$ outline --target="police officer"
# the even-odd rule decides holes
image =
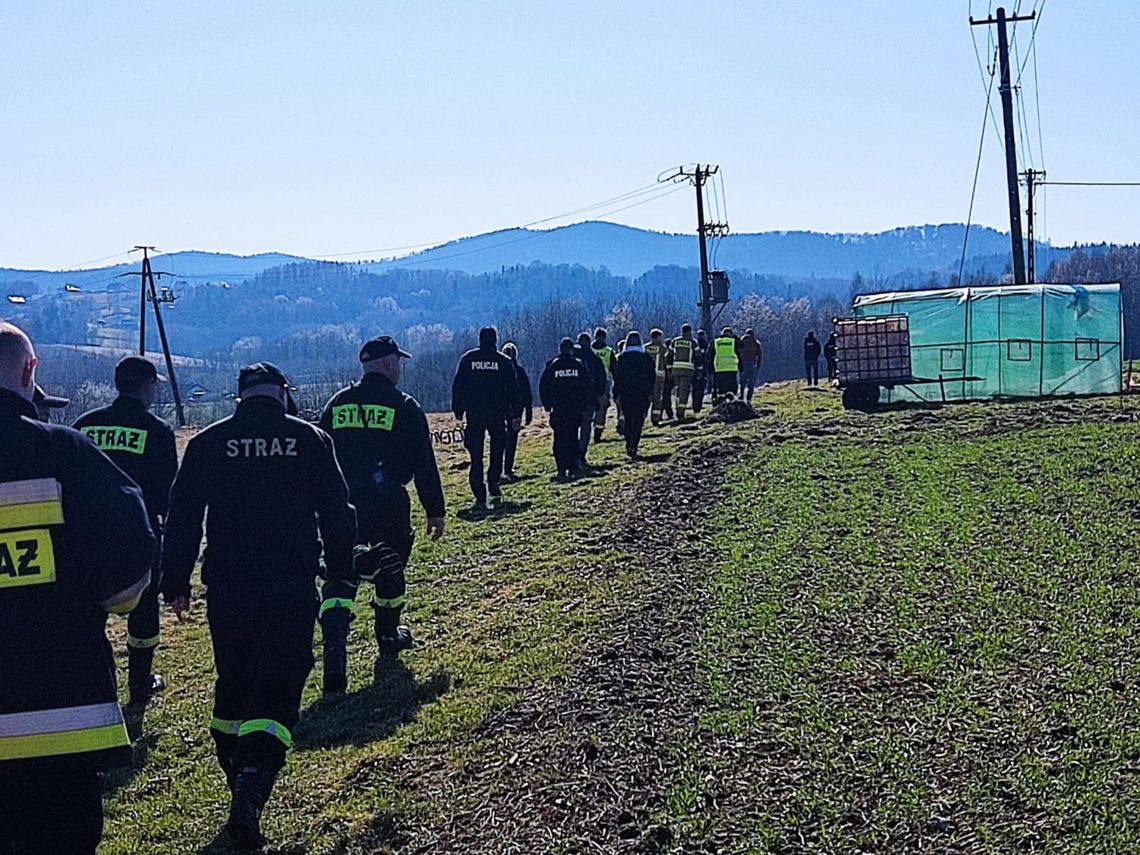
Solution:
[[[152,528],[157,535],[161,535],[163,518],[167,512],[169,492],[178,467],[175,438],[171,427],[148,411],[155,401],[160,383],[165,380],[150,361],[140,356],[126,356],[115,367],[114,380],[118,396],[111,405],[90,411],[77,419],[74,426],[101,448],[142,490]],[[129,709],[140,714],[153,694],[165,687],[161,676],[152,673],[154,654],[160,641],[157,566],[151,584],[128,619],[127,628]]]
[[[530,425],[533,419],[533,392],[528,374],[518,359],[517,345],[508,341],[503,347],[503,353],[509,357],[514,368],[520,397],[516,410],[510,414],[511,421],[508,427],[504,458],[503,480],[510,481],[515,479],[514,467],[516,459],[519,435],[523,424]],[[515,427],[516,421],[520,427]]]
[[[357,511],[357,576],[374,584],[372,603],[379,654],[394,655],[412,644],[411,632],[398,622],[406,600],[405,571],[414,541],[407,484],[414,480],[417,494],[427,516],[427,535],[437,541],[444,533],[445,504],[427,420],[416,400],[398,389],[403,359],[410,358],[389,335],[366,341],[359,353],[363,374],[359,381],[337,392],[327,403],[320,418],[320,427],[330,434],[349,488],[350,499]],[[347,637],[357,585],[348,580],[330,580],[323,585],[319,615],[324,645],[324,693],[343,693],[347,685]]]
[[[28,336],[10,323],[0,324],[0,532],[0,852],[27,855],[94,855],[102,835],[103,821],[99,771],[130,763],[128,736],[116,697],[114,662],[104,631],[107,612],[128,613],[148,584],[155,545],[140,490],[88,440],[71,428],[42,424],[32,403],[37,359]]]
[[[219,762],[233,793],[226,830],[236,845],[246,847],[261,846],[260,815],[292,744],[291,731],[298,721],[301,694],[313,663],[311,646],[318,606],[314,581],[321,569],[322,541],[326,578],[352,580],[355,516],[328,434],[287,413],[287,380],[280,370],[266,362],[243,368],[238,379],[239,403],[234,414],[206,428],[189,442],[171,494],[163,559],[162,594],[180,618],[190,605],[190,577],[199,553],[204,512],[208,545],[202,571],[217,676],[211,730]]]
[[[479,332],[479,347],[464,354],[459,361],[452,389],[452,411],[457,420],[467,419],[463,442],[470,455],[469,483],[474,497],[476,510],[486,510],[488,490],[492,507],[498,507],[502,501],[501,478],[508,425],[516,431],[521,426],[520,420],[510,416],[518,410],[519,392],[514,369],[508,357],[497,349],[497,331],[487,326]],[[490,437],[490,458],[484,483],[483,461],[485,440]]]
[[[594,340],[591,346],[594,353],[601,360],[606,372],[606,386],[604,394],[599,401],[594,420],[594,439],[596,443],[601,441],[608,411],[612,400],[613,392],[613,369],[616,358],[616,351],[608,345],[608,331],[604,328],[600,327],[595,330]]]
[[[608,382],[608,375],[604,364],[592,348],[589,332],[583,332],[579,335],[577,345],[574,349],[574,354],[587,368],[591,385],[591,393],[587,400],[580,428],[578,467],[584,470],[589,468],[587,455],[597,409],[606,394]]]
[[[571,477],[579,464],[579,433],[594,387],[588,368],[576,355],[574,340],[565,337],[561,342],[559,355],[548,362],[541,377],[539,387],[540,399],[550,415],[549,419],[553,432],[553,452],[559,479]]]

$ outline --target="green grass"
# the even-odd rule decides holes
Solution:
[[[730,477],[729,494],[714,524],[724,560],[715,576],[702,654],[707,709],[688,746],[667,818],[694,840],[726,825],[742,851],[943,851],[954,846],[969,851],[1124,852],[1140,849],[1140,661],[1140,588],[1131,567],[1140,545],[1136,495],[1140,425],[1099,422],[1118,413],[1111,402],[1061,406],[1078,414],[1071,424],[1016,430],[1018,423],[1036,424],[1052,405],[948,408],[912,432],[910,412],[840,417],[840,433],[758,448]]]

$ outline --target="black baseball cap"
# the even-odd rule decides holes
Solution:
[[[43,388],[37,384],[34,388],[32,403],[38,409],[60,409],[68,406],[70,402],[69,399],[47,394]]]
[[[141,356],[132,355],[124,357],[117,363],[114,374],[115,387],[130,387],[145,382],[153,380],[165,382],[166,378],[159,373],[153,363]]]
[[[239,394],[249,388],[260,385],[276,385],[288,389],[288,382],[284,374],[273,364],[266,362],[258,362],[241,369],[238,380],[238,388]]]
[[[359,356],[360,363],[366,363],[395,354],[403,358],[412,358],[411,354],[402,350],[391,336],[384,335],[370,340],[362,346]]]

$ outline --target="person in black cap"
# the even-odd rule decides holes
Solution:
[[[51,421],[51,410],[66,408],[70,403],[70,399],[47,394],[43,387],[37,384],[34,388],[32,403],[36,410],[38,419],[46,423]]]
[[[445,503],[426,416],[415,399],[396,388],[401,376],[401,359],[412,358],[387,335],[366,342],[359,353],[363,374],[360,380],[334,394],[322,412],[319,426],[331,435],[358,517],[356,570],[360,579],[374,583],[372,602],[379,655],[393,655],[412,644],[411,632],[398,622],[406,600],[405,572],[414,541],[407,484],[413,481],[427,518],[426,534],[435,541],[445,533]],[[324,692],[331,695],[347,690],[347,638],[357,586],[350,580],[330,580],[323,585],[319,613],[324,649]]]
[[[508,427],[518,430],[522,422],[511,415],[518,411],[519,391],[514,368],[509,358],[497,349],[497,331],[489,326],[479,332],[479,347],[466,353],[460,358],[452,388],[452,411],[457,420],[467,419],[463,442],[471,457],[469,480],[477,511],[486,509],[488,490],[493,508],[502,504],[501,478]],[[490,436],[490,456],[485,483],[483,469],[484,441]]]
[[[577,356],[574,341],[565,337],[561,342],[559,355],[548,362],[540,379],[539,392],[543,406],[547,409],[553,433],[553,452],[559,479],[571,477],[578,468],[580,460],[580,433],[590,401],[594,400],[594,382],[587,367]]]
[[[72,425],[87,436],[142,488],[152,529],[161,538],[163,519],[167,513],[169,492],[178,468],[175,436],[170,426],[148,411],[154,405],[162,378],[151,361],[139,356],[126,356],[115,367],[114,381],[118,396],[110,405],[82,414]],[[165,688],[162,676],[152,673],[153,660],[160,638],[158,593],[159,581],[156,567],[149,587],[127,621],[128,671],[128,712],[140,717],[152,694]]]
[[[202,571],[217,676],[211,734],[232,795],[226,830],[235,844],[244,848],[261,846],[260,815],[292,744],[291,731],[299,719],[301,695],[313,664],[312,643],[318,608],[314,579],[321,574],[330,579],[354,580],[355,515],[330,437],[320,429],[286,413],[287,380],[280,370],[266,362],[243,368],[238,379],[239,404],[233,414],[204,429],[189,442],[171,492],[162,566],[161,593],[180,618],[190,606],[190,580],[201,546],[204,513],[208,543]]]
[[[503,353],[509,357],[515,369],[520,398],[515,411],[509,414],[511,419],[508,429],[505,450],[503,480],[510,481],[515,479],[514,466],[516,459],[519,435],[523,424],[530,425],[533,419],[533,393],[528,375],[518,359],[517,345],[508,341],[503,347]],[[515,427],[516,421],[520,427]]]

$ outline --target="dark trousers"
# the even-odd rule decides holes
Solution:
[[[579,447],[580,457],[584,459],[587,453],[591,439],[597,407],[596,402],[588,405],[581,418],[579,432]]]
[[[627,450],[636,454],[642,435],[645,422],[650,406],[650,401],[623,401],[622,410],[625,420],[625,437]]]
[[[387,545],[399,556],[399,562],[381,561],[374,565],[365,558],[356,565],[361,581],[373,583],[373,607],[377,637],[389,637],[395,635],[400,613],[406,600],[406,569],[414,543],[414,532],[411,525],[411,502],[406,488],[399,484],[382,485],[379,494],[366,500],[354,495],[352,499],[357,508],[358,530],[357,543],[362,546]],[[320,623],[325,627],[332,612],[337,609],[351,610],[351,604],[356,598],[358,584],[341,580],[328,580],[321,587]],[[347,627],[350,617],[341,624]]]
[[[722,397],[730,394],[734,395],[738,392],[737,377],[737,372],[718,372],[714,374],[714,393],[716,397]]]
[[[513,473],[517,452],[520,431],[515,431],[508,425],[505,439],[504,454],[504,463],[503,468],[506,473]]]
[[[290,581],[277,591],[222,591],[215,585],[207,593],[207,615],[213,647],[216,675],[213,722],[211,726],[220,764],[227,775],[248,766],[276,774],[283,766],[287,750],[292,745],[291,732],[299,720],[302,691],[313,665],[312,644],[318,605],[314,587]]]
[[[160,641],[159,609],[157,583],[156,579],[143,593],[137,606],[129,615],[127,620],[128,676],[128,687],[132,701],[145,699],[150,694],[152,665],[155,651]]]
[[[838,372],[837,365],[837,359],[831,358],[826,359],[827,364],[828,380],[831,381],[837,379]]]
[[[562,410],[556,409],[550,415],[550,422],[553,432],[553,452],[557,469],[559,473],[570,471],[576,468],[580,453],[579,434],[583,421],[582,413],[577,410]]]
[[[47,760],[0,762],[0,855],[94,855],[102,836],[103,824],[102,801],[98,772],[73,758],[64,756]]]
[[[501,479],[506,443],[507,425],[505,416],[501,414],[468,413],[464,442],[470,456],[469,482],[474,498],[481,502],[486,501],[488,489],[493,496],[501,495]],[[490,439],[490,458],[486,474],[486,484],[484,480],[483,462],[484,454],[484,442],[488,435]]]
[[[694,412],[699,412],[703,407],[704,398],[706,389],[706,376],[703,372],[699,372],[694,376],[692,388],[692,394],[693,408]]]
[[[818,357],[816,358],[805,358],[805,369],[807,377],[807,381],[809,385],[818,385],[819,374]]]

